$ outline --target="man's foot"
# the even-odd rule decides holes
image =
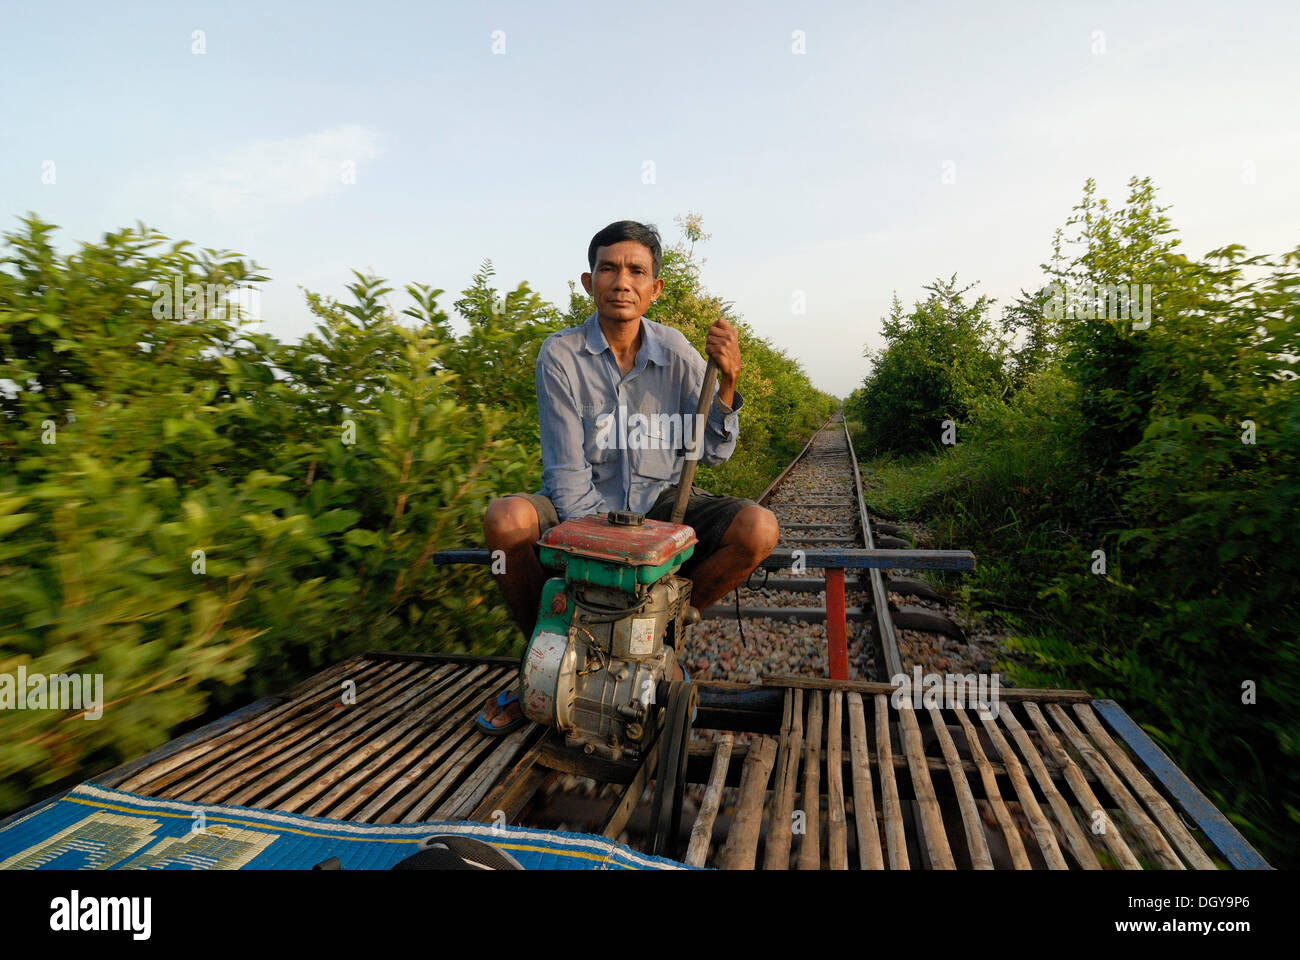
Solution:
[[[477,726],[485,733],[491,735],[501,735],[522,725],[525,721],[516,689],[512,687],[489,699],[477,719]]]

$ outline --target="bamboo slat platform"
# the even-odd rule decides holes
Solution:
[[[888,684],[775,677],[759,685],[701,684],[699,716],[687,763],[687,780],[704,787],[699,809],[687,804],[676,854],[691,865],[744,869],[1157,869],[1268,868],[1256,852],[1116,704],[1079,691],[1002,689],[995,709],[895,707]],[[517,679],[517,663],[506,659],[370,652],[333,666],[278,697],[267,698],[95,779],[92,783],[163,799],[244,806],[368,823],[504,819],[529,826],[538,788],[562,771],[620,785],[587,830],[638,845],[636,814],[645,812],[656,767],[657,747],[639,767],[613,766],[561,749],[545,728],[529,724],[501,738],[482,735],[473,721],[485,700]]]
[[[202,803],[231,804],[367,823],[398,823],[466,819],[516,757],[543,733],[532,724],[499,738],[484,736],[475,725],[475,716],[489,697],[517,680],[516,662],[489,658],[435,658],[366,656],[354,658],[315,676],[266,707],[210,736],[125,771],[106,785],[159,798]]]
[[[1238,856],[1218,850],[1187,812],[1176,812],[1180,797],[1165,798],[1162,779],[1119,744],[1138,729],[1130,723],[1107,730],[1107,718],[1124,716],[1113,702],[1096,700],[1081,691],[1004,689],[991,709],[894,706],[887,684],[780,678],[763,682],[783,690],[784,710],[779,735],[747,746],[726,740],[716,753],[731,765],[743,763],[738,814],[722,849],[709,857],[697,841],[692,847],[691,864],[724,867],[760,862],[765,869],[998,869],[1216,869]],[[763,784],[757,779],[771,764],[749,764],[755,749],[776,755],[775,774]],[[750,826],[765,790],[763,832]],[[804,790],[795,801],[793,785],[801,781]],[[1235,866],[1265,866],[1238,858]],[[712,784],[726,780],[715,767]],[[1231,829],[1225,820],[1211,826]]]

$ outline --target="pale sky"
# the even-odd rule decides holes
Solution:
[[[62,250],[141,220],[171,237],[254,257],[271,277],[260,300],[265,330],[289,341],[314,326],[298,286],[341,297],[352,268],[443,288],[446,311],[484,258],[493,259],[501,289],[524,281],[560,307],[583,269],[589,238],[609,221],[630,218],[658,224],[667,244],[679,239],[673,216],[695,210],[705,218],[704,281],[761,334],[799,359],[818,386],[841,397],[860,384],[894,291],[909,305],[929,280],[954,273],[1004,304],[1039,279],[1038,267],[1090,175],[1113,204],[1123,201],[1129,176],[1152,176],[1191,257],[1232,242],[1275,254],[1300,244],[1300,3],[814,3],[274,3],[5,3],[0,18],[0,214],[7,233],[29,209],[59,225]]]

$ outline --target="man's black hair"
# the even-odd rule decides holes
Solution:
[[[654,225],[644,224],[635,221],[625,220],[612,223],[600,231],[592,238],[588,251],[589,269],[594,273],[597,249],[624,241],[634,241],[647,247],[651,252],[653,268],[652,276],[658,278],[662,262],[662,251],[659,233]]]

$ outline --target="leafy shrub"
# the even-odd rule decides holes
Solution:
[[[1293,627],[1300,616],[1300,557],[1286,546],[1300,534],[1300,273],[1300,248],[1277,257],[1249,256],[1234,244],[1193,260],[1183,255],[1149,181],[1134,178],[1125,205],[1114,211],[1089,184],[1067,225],[1078,229],[1067,241],[1058,233],[1048,279],[1073,286],[1151,283],[1154,312],[1147,330],[1105,311],[1037,325],[1037,345],[1014,372],[1025,386],[1005,402],[990,396],[975,401],[957,447],[934,456],[870,463],[869,498],[883,512],[922,517],[938,531],[938,545],[975,549],[982,562],[966,585],[972,599],[1000,613],[1016,631],[1013,654],[1003,665],[1015,683],[1032,686],[1078,686],[1118,699],[1275,864],[1296,865],[1291,836],[1300,817],[1300,656]],[[1032,304],[1043,304],[1041,292],[1022,298],[1020,321],[1033,325]]]
[[[862,425],[863,454],[906,453],[935,450],[942,446],[945,421],[965,421],[973,404],[988,396],[1002,396],[1010,382],[1004,368],[1003,347],[987,317],[989,298],[981,296],[968,305],[963,297],[972,287],[957,288],[955,276],[927,286],[928,298],[916,302],[911,313],[905,314],[896,296],[890,314],[883,322],[885,349],[869,354],[873,366],[862,387],[846,401],[846,416]]]

